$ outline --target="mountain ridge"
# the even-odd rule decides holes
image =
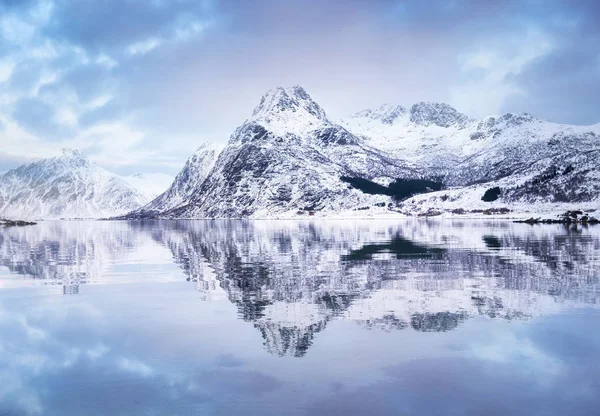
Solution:
[[[474,120],[445,103],[419,102],[408,108],[399,105],[385,104],[375,109],[365,109],[338,123],[330,120],[325,112],[301,86],[270,89],[261,99],[249,118],[235,130],[226,146],[210,166],[203,181],[169,209],[146,212],[141,217],[159,218],[270,217],[274,216],[295,217],[308,211],[334,215],[339,212],[372,210],[382,213],[416,213],[436,207],[455,210],[458,203],[486,207],[509,204],[572,202],[594,202],[596,187],[592,181],[598,169],[592,164],[600,145],[595,126],[583,127],[552,123],[526,113],[506,114]],[[424,188],[425,193],[402,201],[395,201],[390,191],[377,192],[397,180],[443,183],[447,188],[440,191]],[[473,193],[482,195],[488,187],[503,186],[498,202],[474,201]],[[548,175],[552,165],[563,166],[564,175]],[[355,187],[358,182],[366,184],[368,191]],[[582,166],[568,168],[577,160],[583,162]],[[463,199],[460,189],[468,191],[470,197]],[[584,178],[584,184],[577,183],[578,178]]]
[[[277,87],[266,92],[248,117],[231,135],[226,145],[202,144],[164,192],[141,192],[134,184],[168,181],[165,177],[139,176],[119,177],[91,163],[79,151],[65,150],[61,156],[21,166],[0,176],[0,215],[12,206],[15,214],[25,213],[27,219],[37,210],[50,217],[187,218],[295,218],[302,215],[340,215],[347,212],[356,216],[437,213],[507,207],[516,210],[549,210],[581,203],[593,208],[600,205],[600,123],[589,126],[576,126],[550,122],[526,113],[509,113],[473,119],[445,103],[419,102],[407,107],[391,104],[360,111],[338,122],[329,118],[326,112],[300,85],[285,88]],[[499,190],[494,201],[483,201],[483,195],[492,188]],[[45,209],[44,202],[62,199],[64,207],[51,203]],[[33,197],[44,203],[31,203]]]

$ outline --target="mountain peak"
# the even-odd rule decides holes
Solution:
[[[324,110],[319,106],[301,86],[296,85],[288,88],[278,87],[268,91],[262,98],[259,105],[253,111],[253,118],[267,118],[278,115],[282,113],[296,113],[300,111],[306,112],[322,121],[327,121],[327,117]]]
[[[79,158],[83,158],[84,157],[80,151],[76,149],[70,148],[62,148],[61,151],[62,156],[69,157]]]
[[[83,156],[79,151],[65,148],[60,156],[42,159],[23,165],[9,171],[0,178],[0,199],[4,198],[0,212],[0,216],[39,219],[55,219],[63,217],[74,218],[95,218],[123,214],[139,207],[147,202],[147,198],[119,176],[100,167]]]
[[[496,130],[504,128],[515,127],[527,124],[542,121],[529,113],[507,113],[500,116],[489,116],[480,121],[477,127],[478,131],[485,131]]]
[[[89,161],[79,150],[70,148],[61,148],[61,155],[56,159],[63,161],[71,163],[75,163],[79,165],[85,165],[90,163]]]
[[[218,153],[223,149],[224,145],[220,143],[210,142],[202,142],[196,150],[194,154],[197,155],[203,154],[207,152],[214,152]]]
[[[454,108],[448,104],[435,102],[420,102],[413,105],[410,110],[410,121],[416,124],[425,125],[423,126],[436,125],[442,127],[449,127],[454,125],[463,126],[468,120],[467,116],[459,112]]]
[[[354,114],[351,118],[368,118],[374,120],[379,120],[385,124],[393,124],[395,120],[405,114],[407,110],[403,106],[397,105],[387,104],[383,104],[381,107],[375,110],[371,109],[366,109]]]

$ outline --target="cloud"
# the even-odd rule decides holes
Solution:
[[[31,144],[63,146],[72,141],[83,145],[91,156],[122,173],[143,169],[176,173],[201,141],[225,142],[236,127],[246,119],[265,91],[279,85],[302,84],[333,118],[387,102],[408,105],[418,101],[444,101],[475,117],[491,113],[524,111],[556,121],[587,124],[600,122],[597,111],[600,94],[600,45],[599,5],[593,0],[574,2],[527,0],[464,0],[421,2],[406,0],[305,0],[240,2],[235,0],[180,0],[176,1],[92,0],[81,2],[63,0],[0,1],[0,118],[9,127],[0,133],[0,140],[11,143],[11,154],[18,153],[14,131],[26,131],[35,137],[22,143],[21,156],[31,153]],[[111,130],[116,124],[124,134],[126,146],[97,134],[98,129]],[[108,155],[119,151],[122,158],[112,162]]]
[[[154,372],[152,368],[142,362],[138,360],[132,359],[122,358],[118,361],[118,365],[122,370],[133,373],[142,377],[147,377],[151,376]]]
[[[30,97],[20,99],[14,103],[12,115],[13,119],[30,132],[38,135],[42,137],[52,139],[58,137],[68,137],[74,133],[65,123],[61,122],[58,113],[54,107],[37,98]]]
[[[210,11],[211,2],[207,1],[186,0],[174,2],[154,1],[91,0],[84,2],[74,2],[66,0],[57,0],[54,5],[55,9],[53,23],[45,30],[49,35],[68,42],[95,53],[104,52],[110,54],[119,54],[129,49],[133,45],[140,44],[155,36],[168,36],[172,33],[186,27],[191,23],[200,24],[206,17]]]
[[[515,107],[522,111],[526,108],[533,108],[541,116],[564,123],[591,124],[600,122],[597,109],[600,105],[600,23],[600,3],[593,1],[583,1],[577,3],[572,15],[557,17],[553,24],[552,36],[556,45],[549,53],[543,54],[528,62],[521,71],[512,75],[510,81],[519,87],[523,93],[513,95],[507,99],[504,108]]]

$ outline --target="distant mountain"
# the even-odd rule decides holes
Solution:
[[[148,197],[134,187],[124,179],[98,166],[74,150],[64,150],[61,156],[42,160],[21,166],[7,172],[0,176],[0,217],[37,219],[78,218],[94,218],[118,215],[135,209],[148,202]]]
[[[130,217],[187,218],[210,217],[258,217],[302,211],[337,211],[375,203],[385,203],[389,198],[385,196],[365,194],[343,181],[344,177],[356,177],[388,183],[396,178],[416,177],[417,173],[404,162],[372,148],[344,128],[330,121],[325,112],[300,86],[288,88],[277,88],[266,93],[247,121],[235,131],[209,171],[190,180],[187,172],[190,162],[177,177],[170,191],[162,195],[142,210],[132,213]],[[204,168],[212,165],[212,158],[198,158]],[[185,192],[170,192],[174,189],[185,189]]]
[[[600,204],[600,139],[600,126],[575,126],[553,123],[525,113],[487,117],[481,120],[470,119],[446,104],[423,103],[412,106],[410,111],[394,111],[394,117],[388,116],[390,108],[403,108],[386,105],[377,110],[364,110],[342,121],[342,125],[369,144],[396,157],[413,163],[413,167],[424,177],[442,181],[449,189],[415,197],[402,205],[410,212],[434,209],[483,208],[495,205],[509,205],[519,210],[534,202],[541,211],[562,204],[588,203],[595,207]],[[497,187],[501,189],[500,197],[492,205],[481,199],[486,190]]]

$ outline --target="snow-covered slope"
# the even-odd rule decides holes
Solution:
[[[413,163],[413,167],[426,177],[439,179],[448,186],[457,188],[414,197],[403,204],[405,210],[422,212],[430,209],[483,208],[490,206],[480,199],[488,188],[499,187],[503,190],[497,204],[515,206],[522,210],[524,204],[536,204],[547,207],[571,203],[598,203],[600,192],[600,130],[599,126],[574,126],[554,123],[539,119],[526,113],[487,117],[481,120],[471,120],[445,104],[415,104],[409,112],[403,108],[386,105],[377,110],[363,110],[340,123],[375,147]]]
[[[156,197],[146,205],[131,213],[130,216],[137,217],[147,217],[179,207],[188,203],[202,184],[214,166],[217,159],[222,149],[221,145],[210,143],[203,143],[197,150],[193,156],[189,158],[181,172],[177,175],[168,188],[168,189]]]
[[[325,112],[300,86],[288,88],[277,88],[266,93],[247,121],[235,131],[204,181],[193,180],[193,188],[180,199],[174,199],[178,207],[169,209],[170,197],[165,195],[149,204],[154,210],[132,213],[133,217],[159,216],[168,218],[229,217],[261,217],[304,210],[334,211],[358,206],[362,204],[385,203],[390,199],[384,196],[368,195],[350,187],[340,177],[345,176],[391,181],[395,178],[413,177],[417,174],[403,162],[389,156],[369,146],[342,127],[330,121]],[[176,188],[187,182],[184,169],[172,186]],[[167,207],[161,213],[153,207]]]
[[[600,155],[600,126],[570,126],[539,119],[527,113],[509,114],[475,120],[444,103],[420,102],[409,107],[387,105],[375,110],[364,110],[337,124],[329,119],[325,111],[299,86],[288,88],[276,88],[266,93],[250,117],[234,132],[225,148],[220,153],[202,148],[190,159],[169,190],[142,209],[126,216],[136,218],[289,217],[317,210],[320,216],[367,209],[384,213],[400,210],[412,214],[434,209],[479,209],[491,206],[480,199],[489,188],[501,187],[498,204],[519,207],[533,203],[540,207],[574,203],[597,203],[600,192],[600,166],[597,162]],[[445,190],[415,196],[397,207],[390,188],[382,190],[372,183],[387,185],[398,179],[424,179],[435,182],[435,186],[419,184],[421,190],[439,189],[439,183],[443,183]],[[410,187],[415,184],[400,183],[394,185]],[[363,181],[359,187],[354,179]]]
[[[432,103],[413,104],[409,112],[403,108],[386,105],[377,110],[364,110],[340,122],[348,130],[368,141],[373,147],[387,151],[403,159],[409,160],[427,176],[441,176],[447,185],[462,185],[498,179],[518,172],[545,158],[553,158],[596,150],[600,147],[600,130],[597,126],[573,126],[554,123],[536,118],[526,113],[487,117],[481,120],[472,120],[446,104]]]
[[[65,150],[61,156],[30,163],[11,170],[0,176],[0,217],[27,219],[88,218],[118,215],[135,209],[147,202],[147,197],[120,177],[105,170],[87,159],[79,151]]]

